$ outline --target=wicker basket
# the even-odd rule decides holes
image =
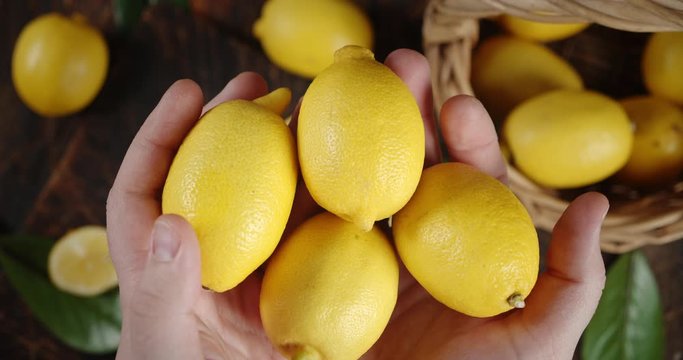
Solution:
[[[636,32],[683,31],[683,2],[676,0],[448,0],[431,0],[426,9],[423,32],[425,53],[431,64],[435,103],[440,105],[451,96],[458,94],[474,94],[469,81],[471,54],[479,36],[479,19],[499,15],[504,13],[536,21],[555,22],[590,22],[616,29]],[[661,244],[683,238],[683,182],[668,188],[652,194],[624,196],[615,201],[609,192],[618,193],[619,189],[609,189],[606,193],[613,201],[602,230],[601,245],[604,252],[621,253],[646,245]],[[510,186],[527,208],[537,227],[550,232],[559,217],[568,205],[567,194],[539,187],[510,165],[509,170]]]

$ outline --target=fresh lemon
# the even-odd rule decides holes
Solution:
[[[533,98],[519,105],[507,118],[504,128],[504,135],[512,153],[516,166],[533,180],[542,185],[553,188],[572,188],[588,185],[603,180],[618,171],[627,161],[631,151],[633,140],[631,124],[625,111],[617,102],[596,92],[571,90],[557,90]]]
[[[311,79],[333,63],[333,55],[336,50],[347,45],[356,45],[372,49],[373,39],[373,32],[371,23],[365,14],[350,0],[268,0],[263,7],[261,16],[254,25],[253,33],[260,41],[267,56],[277,65],[286,70]]]
[[[98,30],[88,25],[84,17],[78,15],[68,18],[55,13],[39,16],[30,22],[22,29],[15,46],[12,59],[12,77],[15,88],[22,101],[33,111],[43,116],[54,117],[69,115],[81,110],[91,103],[100,90],[106,77],[108,62],[108,50],[104,39]]]
[[[443,163],[430,167],[424,171],[415,195],[405,207],[393,217],[393,232],[399,256],[411,274],[434,298],[451,308],[464,314],[477,317],[489,317],[525,305],[524,300],[530,293],[536,281],[539,268],[539,248],[536,230],[525,208],[508,188],[496,179],[479,171],[472,166],[460,163]]]
[[[237,100],[228,101],[208,111],[186,137],[172,163],[163,192],[162,201],[163,212],[183,215],[192,225],[200,242],[202,285],[219,292],[231,289],[242,281],[271,255],[281,237],[291,210],[297,179],[296,150],[292,134],[279,114],[289,101],[291,94],[288,89],[279,89],[255,101]],[[273,111],[265,106],[274,106]]]
[[[266,268],[260,299],[260,314],[266,334],[279,350],[290,359],[357,359],[373,345],[386,327],[396,303],[398,290],[398,263],[388,238],[376,227],[367,232],[329,213],[322,213],[308,220],[297,228],[276,252]]]
[[[56,242],[50,251],[48,258],[48,274],[53,284],[58,288],[68,293],[80,296],[95,296],[113,288],[118,284],[117,276],[109,254],[106,230],[103,226],[87,225],[68,232]]]
[[[534,41],[548,42],[552,41],[561,40],[572,36],[582,31],[589,26],[589,23],[553,23],[532,21],[522,18],[509,15],[504,15],[500,17],[500,24],[510,33],[518,37]]]
[[[637,186],[652,186],[668,183],[676,180],[683,170],[683,111],[674,105],[663,99],[649,96],[640,96],[622,100],[621,103],[635,127],[633,148],[629,160],[617,175],[618,181]]]
[[[319,75],[312,83],[304,95],[298,120],[298,146],[300,165],[306,185],[315,201],[329,211],[367,230],[372,228],[374,221],[389,217],[405,205],[416,188],[424,162],[425,146],[424,128],[419,109],[410,91],[400,78],[384,65],[374,60],[372,51],[356,46],[347,46],[335,52],[335,63]]]
[[[475,51],[472,63],[472,85],[476,96],[480,99],[496,122],[501,123],[511,110],[523,101],[551,90],[560,89],[583,89],[583,84],[579,75],[570,64],[543,45],[525,40],[507,36],[489,38]]]
[[[642,68],[644,80],[647,87],[652,94],[657,95],[683,105],[683,32],[664,32],[653,34],[649,39],[644,51],[642,62]]]

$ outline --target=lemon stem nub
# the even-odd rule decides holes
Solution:
[[[282,346],[282,350],[288,355],[289,355],[291,360],[320,360],[323,358],[318,351],[312,347],[307,345],[293,344],[289,344]]]
[[[253,100],[253,102],[279,115],[281,115],[290,103],[291,99],[291,91],[287,88],[281,87],[263,96]]]
[[[520,309],[525,307],[526,304],[522,295],[518,293],[514,293],[514,294],[510,296],[507,300],[510,306]]]

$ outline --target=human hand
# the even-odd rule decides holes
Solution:
[[[176,150],[201,113],[222,102],[235,98],[252,99],[267,93],[267,86],[261,77],[252,73],[243,73],[231,81],[220,94],[204,106],[201,90],[191,81],[181,80],[171,87],[145,122],[130,146],[110,194],[107,205],[107,221],[111,254],[119,276],[123,317],[122,336],[118,354],[119,358],[217,358],[278,359],[282,358],[265,336],[258,311],[259,295],[262,273],[257,271],[236,288],[221,294],[201,289],[198,242],[191,226],[179,216],[161,215],[160,196],[168,170]],[[548,261],[548,272],[541,276],[530,298],[526,309],[513,311],[491,319],[475,319],[456,313],[432,299],[403,268],[401,277],[398,303],[387,329],[374,347],[364,357],[368,359],[433,358],[473,357],[570,358],[577,341],[596,307],[604,281],[604,270],[597,241],[601,221],[607,208],[607,201],[599,194],[587,194],[576,200],[558,223],[554,234]],[[469,163],[506,182],[506,171],[490,118],[474,98],[459,96],[448,101],[441,110],[441,128],[451,159]],[[385,61],[408,85],[419,104],[425,123],[427,165],[441,161],[433,116],[428,64],[422,55],[408,50],[396,50]],[[300,181],[288,229],[292,228],[319,210]]]

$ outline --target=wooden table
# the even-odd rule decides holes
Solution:
[[[0,233],[23,232],[58,237],[71,227],[87,224],[104,224],[106,197],[124,154],[133,136],[166,88],[178,78],[191,78],[199,83],[207,98],[216,94],[226,82],[241,71],[256,71],[264,75],[271,87],[286,86],[291,88],[295,99],[301,97],[309,81],[279,70],[271,65],[250,32],[251,25],[258,16],[263,1],[221,0],[223,6],[210,12],[211,16],[168,6],[159,6],[145,10],[140,21],[125,32],[115,31],[111,2],[106,0],[76,2],[72,0],[0,0],[0,154]],[[59,119],[44,119],[30,112],[20,101],[11,83],[10,62],[13,45],[22,26],[37,15],[51,11],[69,12],[81,11],[106,34],[111,61],[107,80],[101,93],[87,109],[71,117]],[[58,343],[34,318],[0,271],[0,357],[48,359],[112,358],[112,355],[97,357],[80,354]],[[376,57],[381,60],[393,49],[401,47],[421,49],[421,18],[426,0],[416,1],[363,0],[359,2],[372,18],[376,32]],[[680,359],[683,354],[683,288],[683,241],[646,250],[662,290],[668,336],[667,357]],[[193,3],[206,5],[210,1],[202,0]]]

